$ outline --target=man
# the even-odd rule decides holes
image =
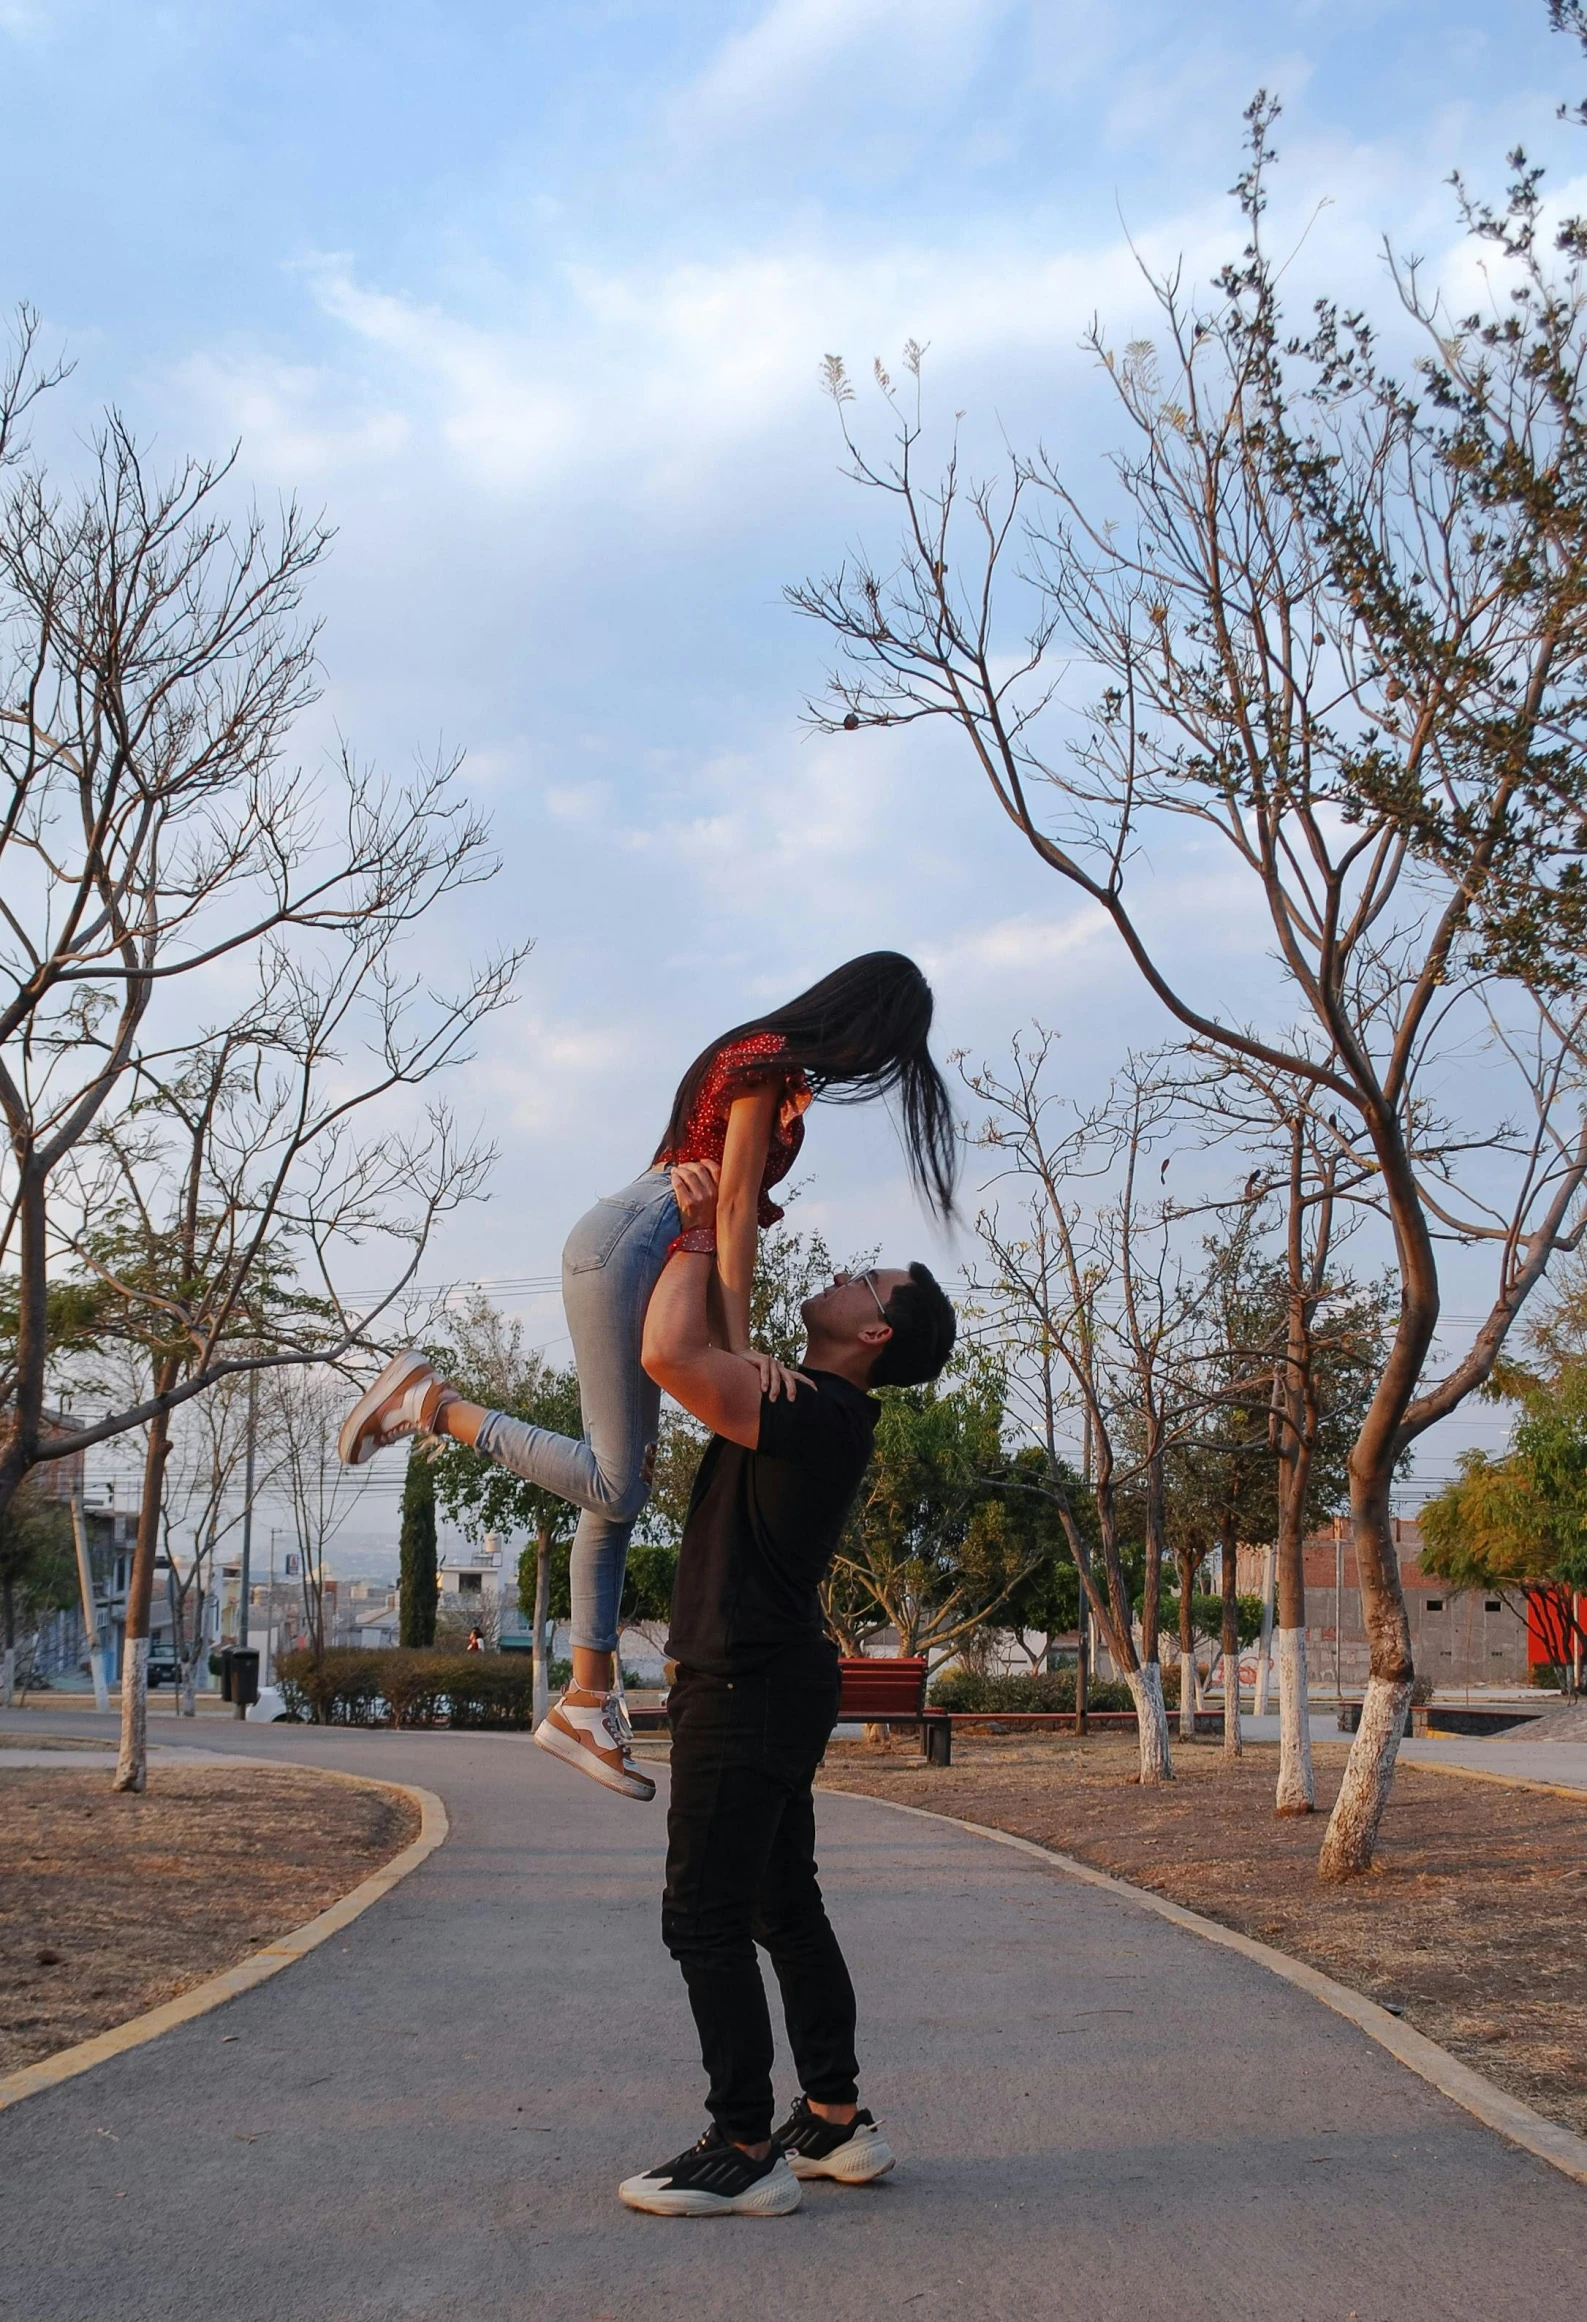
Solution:
[[[824,1633],[817,1593],[866,1469],[879,1408],[867,1389],[935,1379],[951,1353],[956,1326],[951,1304],[923,1265],[842,1275],[803,1308],[809,1347],[800,1373],[712,1346],[708,1320],[709,1252],[676,1251],[664,1270],[647,1310],[642,1357],[649,1376],[714,1432],[700,1467],[681,1544],[667,1651],[678,1667],[668,1706],[673,1741],[663,1938],[682,1969],[708,2075],[711,2128],[693,2149],[619,2186],[628,2206],[663,2214],[783,2215],[799,2206],[801,2177],[864,2183],[891,2170],[894,2158],[858,2097],[854,1991],[816,1881],[812,1782],[837,1716],[837,1651]],[[772,2030],[755,1943],[772,1958],[802,2096],[773,2136]],[[672,1171],[685,1231],[714,1227],[716,1166],[697,1162]]]

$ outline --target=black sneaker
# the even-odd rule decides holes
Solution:
[[[802,2192],[777,2141],[763,2160],[753,2160],[714,2126],[692,2148],[663,2165],[621,2182],[618,2197],[631,2208],[661,2215],[694,2216],[718,2215],[781,2216],[799,2208]]]
[[[860,2109],[850,2124],[829,2123],[811,2110],[807,2097],[801,2095],[787,2121],[774,2132],[774,2143],[786,2150],[790,2171],[799,2179],[825,2178],[848,2184],[867,2183],[884,2175],[895,2166],[895,2158],[868,2110]]]

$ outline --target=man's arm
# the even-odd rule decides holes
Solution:
[[[709,1254],[676,1251],[667,1262],[649,1302],[643,1333],[642,1362],[648,1376],[711,1431],[753,1450],[759,1441],[762,1390],[759,1371],[741,1357],[710,1344],[707,1293],[714,1262]],[[713,1163],[687,1163],[672,1170],[684,1230],[711,1226],[715,1215],[717,1172]]]

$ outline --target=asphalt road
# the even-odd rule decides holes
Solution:
[[[454,1825],[447,1846],[336,1941],[218,2012],[0,2116],[0,2314],[52,2322],[745,2322],[748,2317],[1036,2317],[1053,2322],[1576,2322],[1587,2195],[1478,2125],[1330,2012],[1238,1957],[987,1841],[843,1796],[821,1801],[823,1873],[861,1997],[865,2090],[902,2158],[895,2177],[867,2190],[812,2186],[789,2220],[667,2221],[628,2213],[614,2198],[619,2177],[674,2152],[703,2126],[698,2067],[680,1981],[657,1940],[662,1811],[611,1798],[550,1764],[519,1737],[417,1736],[203,1725],[183,1741],[423,1782],[443,1794]]]

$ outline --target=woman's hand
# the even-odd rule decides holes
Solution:
[[[681,1229],[685,1232],[705,1232],[714,1230],[717,1212],[720,1173],[716,1164],[707,1160],[680,1163],[670,1170],[670,1181],[679,1212]]]
[[[737,1358],[752,1365],[758,1372],[762,1395],[774,1401],[781,1396],[792,1402],[800,1386],[812,1387],[814,1383],[804,1373],[785,1365],[772,1355],[761,1350],[749,1349],[740,1351]]]

